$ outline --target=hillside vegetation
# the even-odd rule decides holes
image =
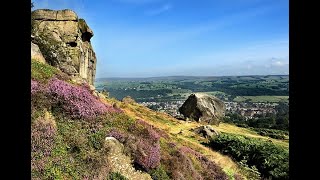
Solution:
[[[159,101],[157,102],[167,101],[186,100],[191,93],[199,92],[203,92],[214,95],[222,99],[228,99],[228,101],[236,101],[243,102],[241,101],[256,102],[271,102],[288,101],[289,89],[289,76],[285,75],[275,75],[271,76],[232,76],[210,77],[202,77],[182,76],[166,77],[144,78],[109,78],[97,79],[96,82],[97,89],[104,89],[108,91],[111,97],[114,97],[119,100],[129,95],[138,102]]]
[[[122,101],[106,97],[99,98],[93,95],[88,85],[74,82],[71,78],[52,66],[32,61],[31,99],[32,157],[32,179],[162,179],[261,179],[262,177],[287,178],[288,142],[281,140],[259,135],[256,131],[224,123],[214,127],[223,134],[216,139],[208,140],[192,132],[193,128],[201,125],[195,122],[189,123],[178,120],[164,113],[153,111],[137,103],[130,98],[126,98]],[[112,155],[110,147],[106,142],[106,137],[115,137],[123,146],[123,150],[117,154]],[[268,157],[271,153],[275,153],[273,157]],[[231,140],[234,144],[228,147]],[[114,157],[120,158],[114,162]],[[244,147],[249,147],[244,151]],[[263,152],[259,150],[265,148]],[[228,148],[232,148],[231,152]]]

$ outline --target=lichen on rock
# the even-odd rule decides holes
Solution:
[[[76,13],[71,10],[57,10],[59,11],[43,9],[39,9],[32,12],[31,16],[32,24],[32,28],[31,33],[33,37],[32,43],[37,44],[47,63],[57,68],[71,76],[77,76],[82,78],[92,85],[94,82],[96,70],[96,56],[91,44],[90,40],[93,36],[93,31],[90,29],[85,20],[79,19]]]

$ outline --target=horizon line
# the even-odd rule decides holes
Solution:
[[[206,76],[202,75],[197,76],[189,75],[177,75],[161,76],[156,76],[140,77],[104,77],[94,78],[97,79],[107,78],[111,79],[113,78],[124,79],[137,79],[141,78],[139,79],[150,78],[157,78],[174,77],[235,77],[242,76],[240,77],[255,76],[289,76],[289,74],[267,74],[265,75],[210,75]]]

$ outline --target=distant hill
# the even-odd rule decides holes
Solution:
[[[123,78],[119,77],[101,78],[96,78],[95,82],[112,81],[155,81],[172,80],[176,81],[185,80],[222,80],[226,79],[233,80],[245,80],[260,79],[264,79],[283,78],[289,78],[289,75],[247,75],[245,76],[171,76],[155,77],[135,78]]]

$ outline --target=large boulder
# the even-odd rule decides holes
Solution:
[[[201,93],[194,93],[196,94],[191,94],[181,107],[179,108],[179,112],[184,115],[184,117],[192,121],[203,122],[210,124],[218,125],[220,121],[221,118],[224,117],[226,108],[224,102],[217,98],[216,97]]]
[[[96,57],[91,44],[90,40],[93,35],[93,31],[89,27],[84,19],[79,19],[76,13],[71,10],[57,10],[59,11],[44,9],[39,9],[32,12],[31,16],[32,26],[31,34],[32,36],[32,43],[37,44],[47,63],[57,68],[71,76],[79,76],[93,86],[96,70]]]

